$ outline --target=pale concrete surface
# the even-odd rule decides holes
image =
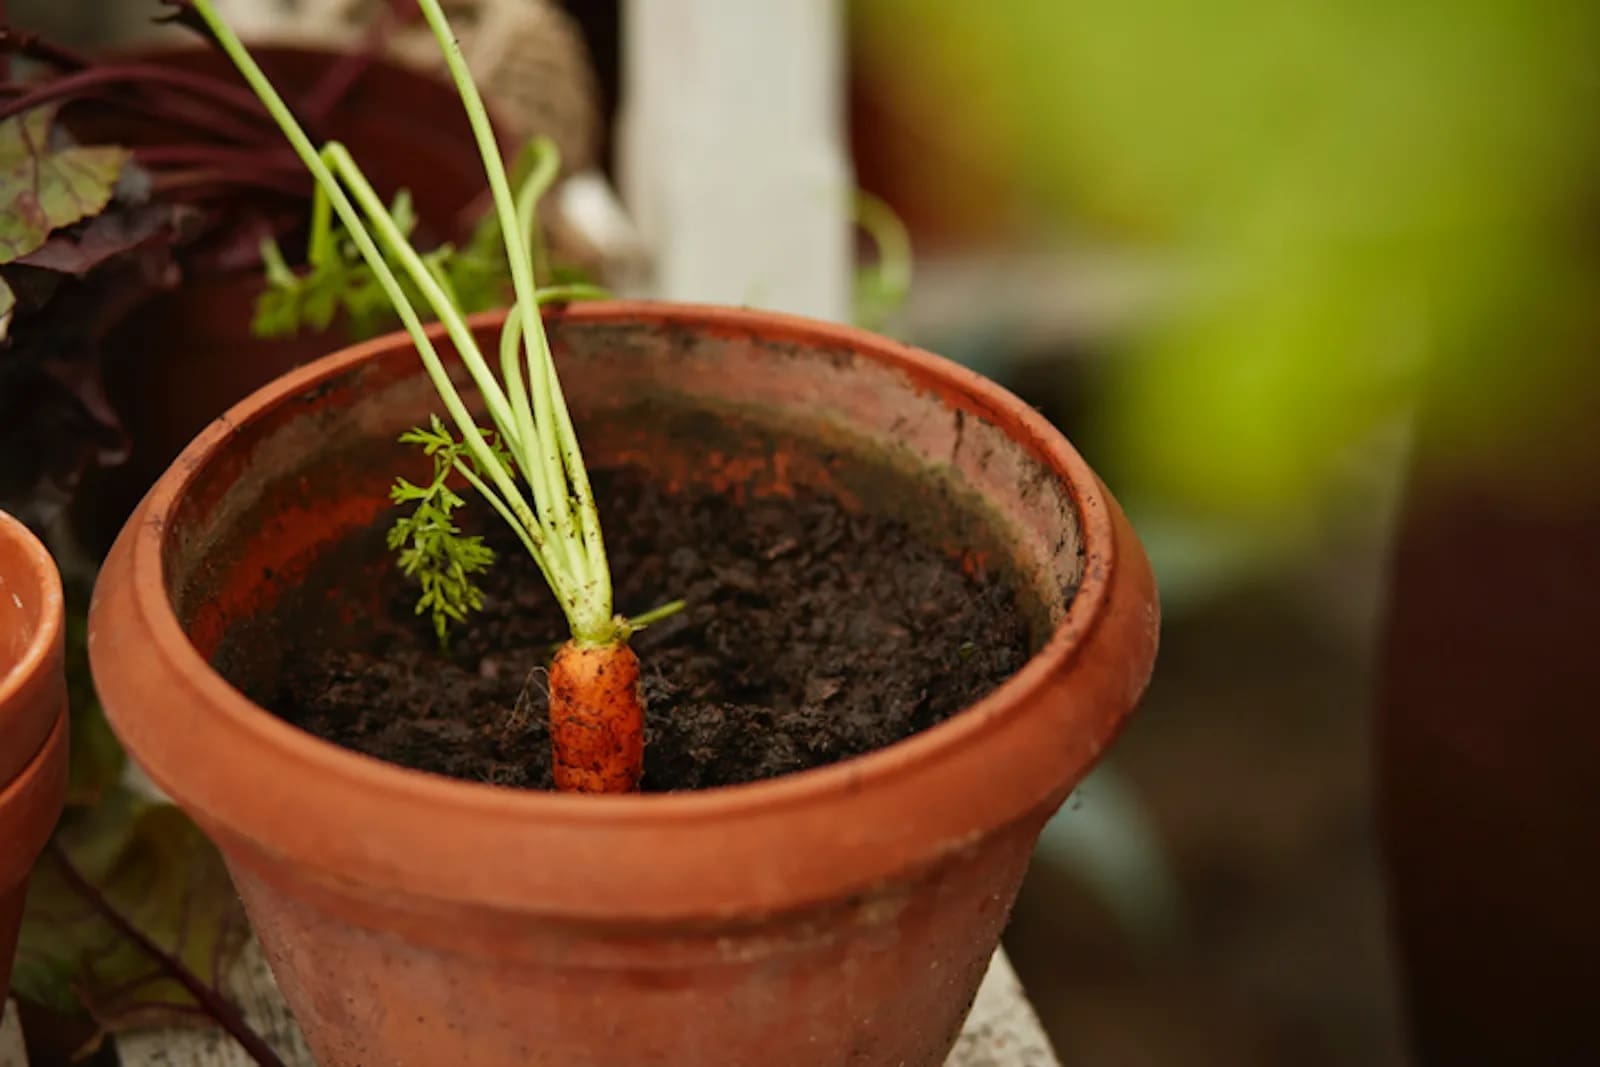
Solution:
[[[1008,960],[1002,952],[996,954],[947,1067],[1060,1067],[1057,1060]],[[122,1067],[251,1067],[251,1060],[225,1035],[215,1030],[189,1030],[128,1035],[116,1042]],[[289,1067],[315,1067],[258,951],[252,944],[236,971],[229,988],[253,1027],[273,1045]],[[0,1034],[0,1067],[28,1067],[14,1004],[8,1004]]]

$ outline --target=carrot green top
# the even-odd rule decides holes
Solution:
[[[515,301],[501,329],[497,373],[468,326],[446,278],[418,252],[346,148],[336,142],[317,149],[249,53],[207,0],[171,0],[197,12],[283,131],[318,186],[313,213],[313,242],[322,238],[334,213],[362,255],[413,341],[460,440],[456,441],[441,420],[408,436],[435,456],[434,486],[396,485],[396,500],[418,500],[418,514],[398,524],[390,542],[409,544],[401,563],[423,580],[423,600],[418,610],[431,609],[439,630],[477,604],[471,573],[485,564],[487,550],[458,535],[448,515],[460,498],[443,495],[445,475],[462,475],[513,529],[555,593],[576,639],[590,645],[625,639],[630,625],[613,614],[612,582],[593,493],[551,355],[539,308],[544,300],[562,296],[564,291],[536,287],[533,246],[535,206],[557,172],[556,151],[548,141],[534,142],[535,164],[514,191],[483,103],[438,0],[417,0],[439,44],[470,121],[489,183],[511,273]],[[492,429],[481,429],[461,397],[395,270],[401,270],[445,329],[484,400]]]

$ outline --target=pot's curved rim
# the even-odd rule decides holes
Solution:
[[[46,742],[56,708],[37,693],[47,684],[46,673],[59,668],[59,655],[64,633],[64,595],[60,576],[50,552],[18,518],[0,510],[0,551],[17,553],[36,582],[27,591],[9,590],[0,584],[0,595],[15,598],[18,610],[28,611],[20,596],[25,593],[35,604],[36,626],[15,663],[0,662],[0,764],[20,768],[28,763]],[[14,712],[35,721],[28,723],[12,723],[9,716]],[[0,788],[10,775],[0,774]]]
[[[593,835],[609,830],[638,831],[642,836],[695,826],[706,827],[805,807],[823,798],[860,798],[932,763],[972,752],[977,743],[1043,694],[1059,699],[1059,682],[1108,613],[1110,591],[1124,570],[1133,572],[1128,597],[1143,648],[1109,686],[1118,687],[1115,701],[1085,700],[1079,738],[1063,757],[1080,765],[1071,782],[1081,779],[1118,731],[1147,680],[1155,648],[1156,606],[1143,553],[1096,476],[1069,443],[1042,415],[998,385],[951,361],[859,329],[776,313],[703,305],[634,301],[578,303],[557,314],[574,323],[648,323],[842,348],[899,370],[924,387],[999,425],[1062,479],[1078,512],[1084,558],[1082,581],[1061,623],[1021,669],[984,697],[936,726],[869,754],[770,780],[682,793],[584,796],[505,788],[408,769],[351,751],[290,725],[244,696],[215,671],[189,642],[168,599],[161,560],[166,521],[192,478],[240,424],[367,359],[410,340],[392,334],[347,348],[289,373],[242,401],[200,434],[152,489],[120,538],[127,578],[117,578],[118,596],[130,584],[133,609],[155,638],[139,655],[163,658],[165,680],[187,688],[191,699],[227,718],[228,728],[283,762],[313,774],[340,818],[359,819],[346,806],[371,802],[376,813],[388,802],[439,815],[441,826],[479,824],[539,833],[585,857]],[[451,894],[509,906],[504,887],[459,871],[449,878]],[[452,854],[449,842],[413,827],[411,865],[432,848],[442,863]],[[199,812],[201,824],[253,838],[228,812]],[[183,790],[163,768],[144,765],[154,782],[183,803]],[[473,316],[474,328],[498,322],[503,311]],[[359,847],[350,862],[386,864]],[[800,887],[770,886],[774,902]],[[993,791],[1020,803],[998,776]],[[120,717],[109,693],[102,692],[114,725]],[[943,844],[955,851],[971,841],[951,839]],[[95,664],[97,678],[110,670],[104,661]],[[837,827],[842,837],[851,838],[849,823]],[[610,914],[598,899],[595,914]],[[96,588],[96,615],[104,590]]]

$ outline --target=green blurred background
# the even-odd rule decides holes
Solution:
[[[1389,539],[1403,482],[1411,417],[1423,382],[1444,442],[1435,461],[1465,469],[1500,463],[1536,508],[1563,509],[1574,484],[1546,440],[1581,411],[1566,402],[1595,366],[1600,287],[1596,250],[1600,5],[1576,0],[1352,0],[1342,3],[1152,0],[851,0],[853,139],[860,181],[901,209],[918,251],[918,277],[901,328],[918,342],[980,366],[1050,413],[1124,500],[1154,559],[1165,603],[1163,651],[1149,699],[1109,763],[1049,830],[1006,941],[1065,1062],[1074,1065],[1375,1065],[1404,1063],[1402,1026],[1374,837],[1370,713]],[[1483,447],[1488,419],[1521,432]]]

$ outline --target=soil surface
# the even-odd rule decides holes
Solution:
[[[634,636],[648,706],[644,790],[657,792],[730,785],[817,767],[891,744],[942,721],[991,690],[1021,666],[1031,650],[1027,622],[1003,576],[974,570],[919,540],[898,521],[852,513],[821,494],[741,502],[713,494],[670,495],[635,472],[599,471],[594,479],[616,582],[616,607],[632,616],[679,596],[689,602],[685,611]],[[265,700],[282,718],[343,746],[412,768],[515,787],[551,788],[542,672],[566,626],[534,566],[502,523],[483,528],[500,557],[483,582],[487,605],[440,650],[427,620],[412,613],[416,589],[391,570],[381,579],[387,612],[357,639],[310,638],[287,657],[278,692]],[[338,597],[339,590],[306,588],[304,595]]]

